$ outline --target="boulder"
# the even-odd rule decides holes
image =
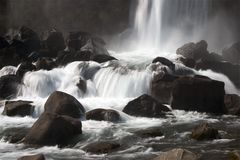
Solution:
[[[220,55],[216,53],[213,52],[206,55],[206,56],[202,58],[202,60],[213,61],[224,61],[224,58]]]
[[[240,160],[240,150],[235,150],[231,152],[229,154],[228,160]]]
[[[90,59],[92,61],[99,62],[97,63],[102,63],[113,60],[117,60],[117,59],[111,56],[107,55],[99,55],[95,54],[91,56]]]
[[[17,39],[13,39],[11,42],[9,47],[8,50],[10,50],[15,54],[22,60],[23,59],[24,61],[31,52],[24,42],[21,41]],[[13,58],[12,56],[11,58]]]
[[[113,142],[93,142],[95,143],[91,143],[84,147],[83,148],[84,151],[89,152],[95,154],[103,154],[112,152],[116,149],[120,147],[120,144]]]
[[[5,49],[0,49],[0,68],[4,67],[5,66],[17,66],[21,61],[19,56],[18,56],[13,48],[3,48]]]
[[[27,134],[29,130],[29,128],[9,128],[5,130],[1,133],[1,136],[3,136],[5,141],[8,141],[10,143],[18,143],[22,141]]]
[[[43,154],[38,154],[36,155],[32,155],[24,156],[20,158],[17,159],[19,160],[45,160],[45,158]]]
[[[117,122],[121,120],[120,114],[117,111],[109,109],[93,109],[95,110],[88,111],[86,114],[86,118],[87,120],[91,120],[104,121]]]
[[[240,113],[240,96],[232,94],[226,94],[224,98],[225,105],[227,110],[227,114],[236,115],[238,115],[239,117]]]
[[[188,58],[180,57],[176,59],[178,60],[177,61],[181,62],[183,64],[187,67],[192,68],[194,68],[196,63],[194,59]]]
[[[219,81],[212,80],[208,78],[204,77],[204,78],[197,76],[195,77],[181,77],[177,79],[174,83],[174,86],[172,90],[171,99],[171,108],[176,109],[190,111],[194,111],[211,113],[216,114],[225,114],[226,110],[224,104],[224,98],[225,92],[224,87],[224,83]]]
[[[151,83],[151,95],[158,101],[163,104],[170,104],[171,102],[171,96],[174,85],[175,80],[179,78],[177,77],[169,74],[165,74],[165,73],[163,74],[158,74],[153,77],[153,79]]]
[[[162,133],[160,128],[158,127],[150,127],[152,128],[142,129],[135,132],[134,133],[138,136],[144,138],[155,137],[159,137],[163,136],[163,133]]]
[[[200,69],[204,70],[211,69],[213,71],[224,74],[225,75],[234,83],[236,87],[240,88],[240,74],[239,76],[240,70],[240,65],[236,64],[229,63],[229,62],[211,61],[203,60],[205,61],[201,61],[197,62],[197,63],[195,67],[198,71]]]
[[[9,44],[6,40],[5,38],[0,36],[0,49],[6,48],[10,45]]]
[[[65,49],[65,43],[64,38],[62,33],[55,30],[51,30],[53,31],[50,31],[48,36],[46,40],[46,45],[51,54],[51,55],[48,56],[50,57],[56,57],[58,52]]]
[[[162,153],[157,157],[152,160],[197,160],[198,158],[196,154],[188,150],[179,148],[177,149],[175,149],[165,152]]]
[[[161,62],[160,63],[167,66],[173,71],[175,70],[175,64],[171,61],[163,57],[159,57],[155,58],[152,62],[153,63]]]
[[[232,63],[240,64],[240,41],[236,43],[235,43],[229,48],[223,50],[222,53],[223,58],[228,61]]]
[[[201,59],[207,55],[208,53],[207,49],[208,45],[206,41],[202,40],[202,41],[195,43],[190,43],[186,44],[179,48],[178,48],[176,52],[178,55],[182,55],[183,57],[192,59],[197,60]]]
[[[78,83],[76,84],[79,89],[84,93],[86,93],[87,89],[87,82],[81,78],[80,78]]]
[[[34,106],[31,105],[32,102],[30,101],[23,101],[19,100],[21,101],[6,101],[5,104],[4,110],[2,114],[9,116],[23,116],[21,117],[32,115],[32,114],[34,111]]]
[[[43,113],[33,125],[30,130],[26,136],[24,141],[26,144],[43,145],[66,145],[68,142],[70,140],[76,136],[82,133],[82,128],[81,121],[78,119],[73,118],[68,116],[63,116],[51,113]]]
[[[154,117],[159,118],[159,117],[163,117],[167,114],[165,112],[171,111],[169,109],[169,108],[163,105],[156,100],[152,97],[148,95],[145,94],[131,101],[124,107],[123,112],[132,116],[143,117],[150,117],[150,118]]]
[[[74,118],[78,118],[83,117],[85,113],[85,109],[84,108],[78,100],[72,96],[66,93],[58,91],[55,91],[49,96],[44,106],[45,112],[48,112],[57,114],[62,115],[66,115]]]
[[[23,78],[25,73],[28,72],[37,70],[36,69],[36,67],[30,62],[26,61],[26,62],[21,63],[19,67],[18,68],[17,73],[16,71],[16,75],[22,78]]]
[[[19,87],[21,83],[21,79],[18,76],[14,75],[6,75],[1,77],[0,78],[0,98],[3,99],[10,99],[16,97],[16,96],[18,92]]]
[[[36,63],[36,70],[51,70],[56,67],[57,67],[57,65],[51,58],[45,57],[41,57],[43,58],[39,58]]]
[[[191,138],[197,140],[201,141],[202,140],[210,140],[217,139],[221,138],[219,134],[217,129],[212,128],[208,123],[204,123],[202,124],[201,124],[194,129],[191,134]]]

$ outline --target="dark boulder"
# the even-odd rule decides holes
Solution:
[[[8,50],[10,50],[15,54],[22,60],[25,60],[27,57],[31,52],[26,45],[27,44],[23,44],[25,43],[17,39],[13,39],[11,42],[9,47]]]
[[[229,48],[223,50],[222,53],[223,58],[228,61],[232,63],[240,64],[240,41],[234,44]]]
[[[135,132],[134,133],[138,136],[144,138],[155,137],[159,137],[163,136],[163,134],[160,128],[158,127],[150,127],[152,128],[142,129]]]
[[[24,141],[26,144],[43,145],[65,145],[73,138],[78,135],[82,133],[82,129],[81,121],[78,119],[73,118],[68,116],[61,116],[56,114],[48,113],[43,113],[39,118],[34,124],[26,136]]]
[[[8,141],[10,143],[18,143],[22,141],[27,134],[29,130],[29,128],[9,128],[5,130],[1,133],[1,137],[3,136],[5,141]]]
[[[57,114],[62,115],[66,115],[74,118],[78,118],[83,117],[85,113],[85,109],[84,108],[78,100],[72,96],[66,93],[58,91],[55,91],[49,96],[44,106],[45,112],[48,112]]]
[[[101,55],[95,54],[91,56],[90,59],[92,61],[99,62],[97,63],[102,63],[113,60],[117,60],[117,59],[111,56],[107,55]]]
[[[178,48],[176,52],[178,55],[182,55],[183,57],[192,59],[197,60],[201,59],[207,55],[208,53],[207,49],[208,45],[206,41],[202,40],[202,41],[195,43],[190,43],[186,44],[179,48]]]
[[[6,39],[0,36],[0,49],[6,48],[10,45],[9,44],[6,40]]]
[[[121,119],[120,115],[117,111],[109,109],[108,110],[106,109],[93,109],[95,110],[88,111],[86,114],[86,119],[89,120],[105,121],[116,122],[120,121]]]
[[[140,117],[155,117],[160,118],[158,117],[163,117],[167,114],[165,112],[171,111],[168,108],[160,103],[152,97],[148,95],[145,94],[131,101],[124,107],[123,112],[130,115]]]
[[[178,77],[171,75],[167,74],[163,73],[165,74],[158,74],[154,76],[152,81],[151,84],[151,94],[155,99],[161,103],[166,104],[170,104],[171,100],[171,96],[174,85],[175,80],[179,78]]]
[[[217,139],[221,138],[219,134],[217,129],[212,128],[208,123],[204,123],[202,124],[201,124],[194,129],[191,134],[191,138],[197,140],[210,140]]]
[[[205,78],[199,77],[179,77],[175,82],[172,92],[171,103],[171,108],[176,109],[190,111],[194,111],[211,113],[216,114],[225,114],[226,110],[224,104],[224,94],[225,96],[224,83],[222,82],[213,80],[203,77]]]
[[[24,156],[20,158],[17,159],[19,160],[45,160],[45,158],[43,154],[38,154],[36,155],[32,155]]]
[[[83,148],[84,151],[96,154],[103,154],[112,152],[116,149],[120,147],[120,144],[113,142],[93,142],[95,143],[91,143],[84,147]]]
[[[18,56],[13,48],[3,48],[5,49],[0,49],[0,68],[4,67],[5,66],[17,66],[21,61],[20,57]]]
[[[17,93],[18,95],[18,90],[21,83],[21,79],[18,76],[14,75],[6,75],[1,77],[0,78],[0,98],[3,99],[10,99],[16,97]]]
[[[56,67],[57,67],[57,65],[51,58],[45,57],[41,57],[43,58],[39,58],[36,63],[36,70],[51,70]]]
[[[225,94],[224,100],[227,111],[227,114],[236,115],[238,115],[239,117],[240,113],[240,96],[232,94],[231,95],[227,94],[226,96]]]
[[[175,70],[175,64],[171,61],[163,57],[159,57],[155,58],[152,62],[153,63],[161,62],[160,63],[167,66],[173,71]]]
[[[3,114],[9,116],[20,116],[24,117],[25,116],[32,115],[33,111],[34,111],[34,107],[31,103],[33,102],[29,101],[7,101],[6,100],[4,109]]]
[[[202,60],[213,61],[224,61],[224,58],[220,55],[216,53],[213,52],[208,54],[204,57],[202,57]]]
[[[21,63],[19,67],[18,68],[17,73],[16,71],[16,75],[22,78],[23,78],[25,73],[31,71],[35,71],[36,69],[36,67],[30,62],[26,61],[26,62]]]
[[[48,49],[51,53],[52,54],[48,56],[52,57],[56,57],[58,52],[65,49],[65,43],[64,38],[62,33],[55,30],[54,30],[50,31],[50,32],[46,40],[46,45]]]
[[[79,89],[84,93],[86,93],[87,89],[87,82],[81,78],[80,78],[78,83],[76,84]]]
[[[179,148],[177,149],[173,149],[169,151],[161,153],[158,157],[157,157],[152,160],[197,160],[198,158],[198,156],[194,153],[188,150]]]
[[[183,64],[187,67],[192,68],[194,68],[196,63],[194,59],[189,58],[179,57],[177,60]]]
[[[195,68],[198,70],[200,69],[205,70],[210,69],[216,72],[221,73],[225,75],[234,83],[236,87],[240,88],[240,65],[234,64],[228,62],[212,61],[208,61],[204,60],[206,61],[200,61],[196,64]]]

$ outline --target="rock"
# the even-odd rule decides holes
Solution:
[[[9,116],[20,116],[22,117],[32,115],[32,114],[34,110],[34,106],[31,105],[32,102],[30,101],[23,101],[19,100],[21,101],[6,101],[5,104],[4,110],[2,114]]]
[[[90,59],[90,60],[100,63],[102,63],[113,60],[117,60],[117,59],[111,56],[107,55],[99,55],[95,54],[91,56]]]
[[[24,77],[24,74],[30,71],[35,71],[36,69],[36,67],[30,62],[26,61],[26,62],[21,63],[19,67],[18,68],[17,73],[16,71],[16,75],[22,78]]]
[[[220,55],[216,53],[213,52],[206,55],[206,56],[202,58],[202,60],[213,61],[224,61],[224,58]]]
[[[179,77],[175,82],[172,92],[171,103],[171,108],[176,109],[188,111],[194,111],[211,113],[216,114],[225,114],[226,110],[224,104],[224,94],[225,96],[224,83],[222,82],[213,80],[203,77],[205,78],[195,77]]]
[[[194,68],[196,63],[194,59],[189,58],[179,57],[177,60],[183,64],[187,67],[192,68]]]
[[[134,133],[138,136],[144,138],[155,137],[159,137],[163,136],[163,133],[162,133],[160,128],[156,127],[151,127],[153,128],[142,129],[135,132]]]
[[[232,63],[240,64],[240,41],[236,43],[235,43],[229,48],[223,50],[222,53],[223,58],[228,61]]]
[[[24,156],[18,159],[19,160],[45,160],[45,158],[43,154],[39,154],[35,155],[32,155]]]
[[[231,152],[230,151],[228,160],[240,160],[240,150],[235,150]]]
[[[109,153],[116,149],[120,147],[120,144],[113,142],[95,142],[93,143],[86,145],[88,146],[83,147],[83,149],[84,151],[96,154],[102,154]]]
[[[66,145],[70,139],[71,140],[75,136],[80,134],[82,133],[82,129],[81,121],[78,119],[73,118],[68,116],[63,116],[55,114],[49,113],[43,113],[36,122],[35,122],[26,136],[24,141],[26,144],[43,145]]]
[[[196,64],[195,68],[198,70],[200,69],[205,70],[210,69],[215,72],[221,73],[225,75],[234,83],[236,87],[240,88],[240,75],[239,77],[240,69],[240,65],[234,64],[227,62],[212,61],[208,61],[204,60],[206,61],[200,61]]]
[[[11,42],[9,47],[8,50],[10,50],[15,54],[22,60],[23,59],[24,61],[31,52],[26,45],[27,44],[23,44],[25,43],[21,41],[16,39],[13,39]],[[11,58],[13,58],[12,56]]]
[[[5,38],[0,36],[0,49],[6,48],[10,45],[9,44],[6,40]]]
[[[18,92],[19,87],[21,83],[21,79],[18,76],[14,75],[6,75],[1,77],[0,78],[0,98],[3,99],[10,99],[16,97],[16,96]]]
[[[175,80],[179,78],[178,77],[171,75],[167,74],[163,73],[165,74],[158,74],[154,76],[152,81],[151,84],[151,95],[158,101],[163,104],[170,104],[171,102],[171,96],[174,85]]]
[[[159,57],[155,58],[152,62],[153,63],[161,62],[160,63],[167,66],[173,71],[175,70],[175,64],[171,61],[163,57]]]
[[[195,44],[196,43],[190,43],[186,44],[181,47],[177,49],[176,53],[179,55],[181,55],[185,57],[185,58],[189,58],[192,59],[197,60],[201,59],[207,55],[208,53],[207,49],[208,45],[206,41],[203,40],[199,42]]]
[[[87,82],[85,81],[81,78],[80,77],[78,84],[77,82],[77,87],[84,93],[86,93],[87,89]]]
[[[218,132],[218,130],[211,127],[210,126],[208,123],[205,123],[201,124],[194,129],[191,134],[191,138],[197,140],[201,141],[202,140],[210,140],[217,139],[221,138]]]
[[[91,120],[104,121],[117,122],[121,120],[120,114],[117,111],[109,109],[108,110],[104,109],[93,109],[95,110],[88,111],[86,114],[86,118],[87,120]]]
[[[227,114],[236,115],[238,115],[239,117],[240,113],[240,96],[232,94],[226,94],[224,98],[225,105],[227,110]]]
[[[36,70],[51,70],[56,67],[57,67],[57,65],[51,58],[45,57],[41,57],[43,58],[39,58],[36,63]]]
[[[184,149],[178,148],[179,149],[175,149],[159,154],[161,155],[153,159],[154,160],[196,160],[198,159],[197,155],[190,151]]]
[[[9,128],[5,130],[1,133],[1,136],[3,136],[5,141],[8,141],[10,143],[18,143],[22,141],[23,139],[27,134],[29,130],[29,128]]]
[[[56,57],[58,52],[65,49],[65,43],[64,38],[62,33],[55,30],[54,30],[50,31],[50,32],[46,40],[46,45],[51,54],[51,55],[48,56],[50,57]]]
[[[66,115],[75,118],[79,118],[84,116],[85,110],[84,108],[78,100],[72,96],[66,93],[58,91],[55,91],[49,96],[44,106],[45,112],[48,112],[57,114],[62,115]]]
[[[168,108],[160,103],[152,97],[148,95],[145,94],[131,101],[124,107],[123,112],[130,115],[139,117],[151,117],[149,118],[155,117],[159,118],[160,117],[164,117],[166,113],[164,113],[170,111]]]
[[[0,49],[0,68],[4,67],[5,66],[17,66],[21,61],[19,56],[18,56],[13,48],[3,48],[5,49]]]

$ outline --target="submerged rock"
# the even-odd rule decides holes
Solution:
[[[75,85],[84,93],[86,93],[87,89],[87,82],[81,78],[80,78],[78,83]]]
[[[144,138],[155,137],[159,137],[163,136],[163,133],[162,133],[160,128],[156,127],[150,127],[152,128],[142,129],[135,132],[134,133],[138,136]]]
[[[165,112],[171,111],[169,109],[169,108],[163,105],[156,100],[152,97],[148,95],[145,94],[131,101],[124,107],[123,112],[132,116],[143,117],[151,117],[149,118],[155,117],[160,118],[158,117],[163,117],[167,114]]]
[[[229,48],[223,50],[222,53],[224,59],[232,63],[240,64],[240,40],[239,42],[235,43]]]
[[[45,160],[45,158],[43,154],[38,154],[36,155],[32,155],[24,156],[20,158],[17,159],[19,160]]]
[[[84,108],[78,100],[72,96],[66,93],[58,91],[55,91],[49,96],[44,106],[45,112],[54,113],[56,114],[69,116],[74,118],[78,118],[83,117],[85,113],[85,109]]]
[[[198,158],[196,154],[192,152],[185,149],[184,149],[178,148],[180,149],[175,149],[162,153],[157,157],[152,160],[197,160]]]
[[[1,136],[5,137],[4,138],[4,140],[8,141],[10,143],[18,143],[22,141],[27,134],[29,130],[29,128],[10,128],[5,130],[1,133]]]
[[[218,130],[211,127],[210,126],[208,123],[205,123],[201,124],[194,129],[191,134],[191,138],[192,138],[196,140],[210,140],[217,139],[221,138],[219,132],[218,134]]]
[[[21,83],[21,79],[18,76],[14,75],[7,75],[0,77],[0,98],[3,99],[8,99],[15,98],[18,92],[19,87]]]
[[[87,120],[91,120],[104,121],[117,122],[121,120],[120,114],[116,111],[111,109],[93,109],[95,110],[88,111],[86,114],[86,118]]]
[[[36,122],[35,122],[26,136],[24,141],[26,144],[43,145],[66,145],[73,137],[78,135],[82,133],[82,128],[81,121],[78,119],[73,118],[68,116],[63,116],[55,114],[49,113],[43,113]]]
[[[240,160],[240,150],[235,150],[231,152],[230,152],[228,160]]]
[[[6,100],[4,109],[3,114],[9,116],[20,116],[24,117],[25,116],[32,115],[33,111],[34,111],[34,107],[31,103],[33,102],[29,101],[7,101]]]
[[[224,100],[227,111],[227,114],[236,115],[238,115],[239,117],[240,113],[240,96],[232,94],[227,94],[226,96],[225,94]]]
[[[96,154],[103,154],[112,152],[116,149],[120,147],[120,144],[113,142],[95,142],[93,143],[86,145],[88,146],[83,147],[83,149],[84,151]]]

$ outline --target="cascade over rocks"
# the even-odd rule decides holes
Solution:
[[[26,61],[22,63],[21,63],[19,67],[18,68],[17,73],[16,71],[16,75],[22,78],[23,78],[25,73],[31,71],[35,71],[36,69],[36,67],[30,62]]]
[[[74,118],[78,118],[83,117],[85,113],[85,109],[84,108],[78,100],[72,96],[66,93],[58,91],[55,91],[49,96],[44,106],[45,112],[53,113],[56,114],[69,116]]]
[[[4,140],[9,142],[10,143],[18,143],[22,141],[27,134],[29,130],[29,128],[22,127],[24,128],[9,128],[3,131],[3,133],[1,133],[0,137],[3,138],[4,136]]]
[[[145,94],[131,101],[124,107],[123,112],[132,116],[143,117],[150,117],[150,118],[154,117],[159,118],[159,117],[163,117],[167,114],[164,112],[167,112],[171,110],[167,107],[163,105],[156,100],[152,97],[148,95]]]
[[[116,111],[111,109],[106,110],[108,109],[102,109],[98,108],[100,109],[95,109],[87,112],[86,114],[86,118],[87,120],[91,120],[104,121],[117,122],[121,120],[120,114]]]
[[[21,84],[21,80],[18,76],[14,75],[7,75],[0,77],[0,98],[3,99],[8,99],[15,98],[18,92],[18,89]]]
[[[20,116],[24,117],[25,116],[32,115],[32,114],[34,110],[34,106],[30,104],[33,102],[29,101],[6,101],[5,104],[4,110],[2,114],[4,115],[11,116]]]
[[[157,63],[158,62],[163,63],[161,64],[168,66],[173,72],[175,69],[175,64],[171,61],[166,58],[162,57],[158,57],[156,58],[151,62],[153,63]]]
[[[232,63],[240,64],[240,41],[236,43],[235,43],[229,48],[223,50],[222,53],[223,58],[228,61]]]
[[[202,140],[208,140],[219,139],[221,138],[219,132],[218,134],[218,130],[213,128],[207,123],[202,123],[204,124],[201,124],[194,129],[191,134],[191,138],[193,138],[193,139],[201,141]]]
[[[225,105],[227,110],[227,113],[233,115],[238,115],[239,117],[240,113],[240,96],[232,94],[226,94],[224,98]]]
[[[26,136],[24,141],[26,144],[43,145],[65,145],[75,136],[82,133],[82,129],[81,121],[78,119],[73,118],[68,116],[63,116],[52,113],[48,113],[44,112],[33,125],[30,130]]]
[[[103,154],[112,152],[116,149],[120,147],[120,144],[113,142],[93,142],[95,143],[91,143],[84,147],[83,148],[84,151],[96,154]]]
[[[36,155],[32,155],[24,156],[20,158],[17,159],[19,160],[45,160],[45,158],[43,154],[38,154]]]

